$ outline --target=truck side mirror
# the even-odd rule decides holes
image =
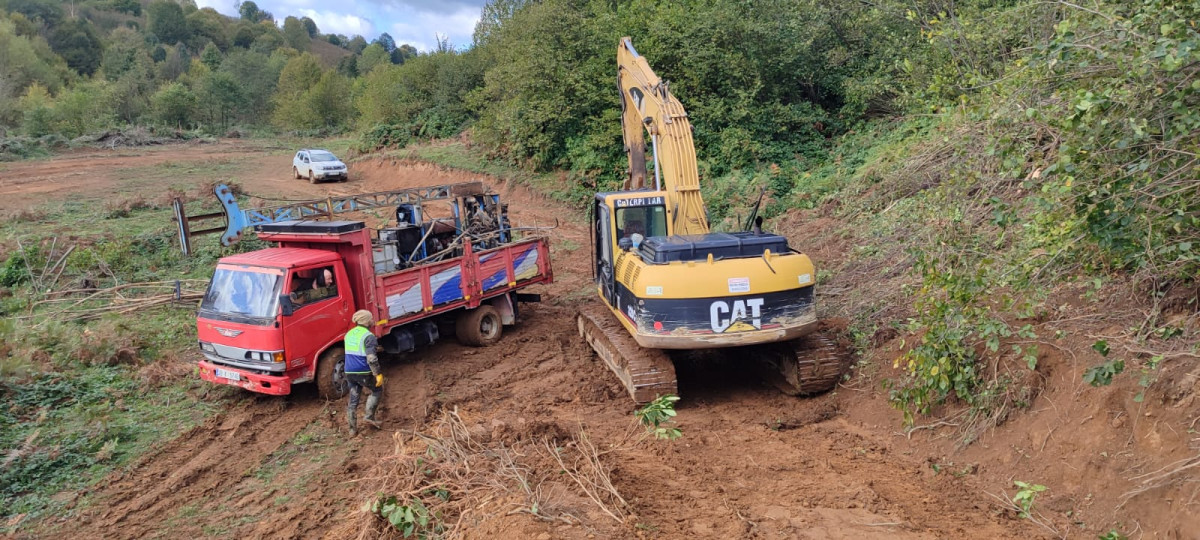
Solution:
[[[295,306],[289,294],[281,294],[279,297],[279,301],[281,309],[281,314],[284,316],[291,316],[295,310]]]

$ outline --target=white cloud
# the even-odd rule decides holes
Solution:
[[[365,0],[386,7],[397,6],[407,10],[418,12],[432,12],[444,14],[453,14],[461,11],[465,8],[470,8],[478,12],[483,6],[486,0]]]
[[[235,5],[238,0],[197,0],[197,6],[200,8],[211,7],[223,14],[236,16],[237,12]]]
[[[375,28],[371,22],[356,15],[331,12],[321,12],[310,9],[299,9],[296,14],[301,17],[306,16],[313,20],[321,33],[335,33],[350,36],[358,35],[367,36],[375,36]]]
[[[475,25],[480,19],[480,9],[473,6],[462,6],[453,12],[445,14],[426,12],[411,12],[390,27],[390,33],[397,44],[409,44],[423,51],[431,51],[436,47],[438,35],[447,36],[455,48],[470,46]]]
[[[368,41],[375,39],[382,30],[390,33],[397,44],[409,44],[423,51],[435,49],[439,35],[448,37],[456,49],[470,46],[474,28],[480,17],[480,10],[485,0],[254,0],[260,9],[271,12],[280,26],[287,15],[312,18],[322,33],[336,33],[352,36],[356,34],[366,37]],[[238,17],[236,5],[239,0],[196,0],[198,7],[211,7],[228,16]]]

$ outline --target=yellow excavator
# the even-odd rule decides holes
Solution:
[[[733,348],[737,358],[772,367],[772,382],[789,394],[804,395],[832,389],[846,366],[835,340],[818,332],[814,301],[815,270],[809,256],[791,249],[785,237],[756,230],[727,233],[711,232],[701,193],[691,126],[684,108],[626,37],[618,43],[618,78],[623,116],[623,135],[630,168],[622,191],[597,193],[590,213],[593,254],[593,276],[603,305],[584,306],[577,315],[578,330],[639,404],[678,392],[674,364],[666,351]],[[654,183],[648,186],[646,133],[649,134]]]

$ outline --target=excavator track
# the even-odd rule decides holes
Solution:
[[[769,382],[787,395],[806,396],[822,393],[834,388],[839,380],[849,367],[851,358],[833,335],[822,332],[818,332],[789,342],[762,346],[760,352],[764,361],[766,370],[764,374]]]
[[[600,306],[587,306],[580,309],[577,319],[578,328],[581,335],[619,379],[637,404],[647,403],[664,394],[678,395],[675,366],[664,351],[641,348],[621,324],[614,319],[615,315],[609,310]]]

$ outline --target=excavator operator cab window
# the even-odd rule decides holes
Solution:
[[[655,236],[667,236],[665,207],[660,205],[618,208],[615,215],[618,229],[617,234],[618,240],[625,238],[631,238],[633,234],[640,234],[644,238]]]

